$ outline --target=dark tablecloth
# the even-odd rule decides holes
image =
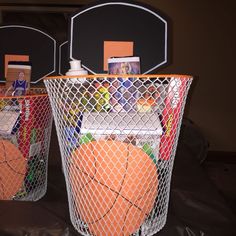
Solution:
[[[186,142],[186,140],[182,135],[179,142],[172,176],[170,198],[167,222],[164,228],[155,235],[162,236],[236,236],[236,220],[235,216],[225,201],[202,168],[199,161],[199,155],[196,159],[196,154]],[[67,198],[64,180],[60,165],[51,165],[49,168],[48,190],[46,196],[37,202],[0,201],[0,236],[10,235],[17,236],[75,236],[81,235],[75,231],[70,222]]]

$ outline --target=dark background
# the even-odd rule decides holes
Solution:
[[[236,98],[235,88],[236,82],[234,73],[236,48],[235,44],[236,40],[235,26],[236,18],[234,0],[223,1],[205,0],[206,1],[184,0],[178,0],[173,2],[172,0],[145,0],[139,2],[149,4],[167,15],[171,20],[171,32],[168,37],[171,37],[171,44],[169,45],[170,63],[167,67],[158,71],[158,73],[177,73],[194,75],[195,77],[186,106],[185,115],[194,121],[200,128],[205,136],[209,141],[211,151],[218,151],[236,153],[236,148],[235,142],[236,126],[235,122],[236,118],[235,106]],[[39,28],[46,31],[56,38],[59,44],[67,40],[68,18],[71,14],[85,4],[93,2],[89,1],[69,0],[65,1],[59,0],[21,0],[19,1],[0,1],[0,21],[3,23],[11,23],[28,24]],[[56,139],[54,135],[52,139]]]
[[[235,91],[236,83],[234,72],[235,65],[236,41],[235,23],[236,19],[234,0],[221,1],[207,0],[203,1],[189,0],[141,0],[137,2],[149,4],[167,15],[171,21],[169,26],[171,27],[169,48],[170,62],[166,68],[162,68],[158,73],[177,73],[194,75],[194,80],[187,101],[185,112],[185,116],[191,119],[195,125],[185,119],[181,131],[173,173],[170,198],[170,206],[168,220],[165,228],[161,231],[159,235],[206,235],[220,236],[227,235],[235,235],[235,217],[230,210],[236,211],[235,171],[236,149],[235,141],[236,127],[236,113],[235,109],[236,95]],[[33,232],[52,232],[52,235],[77,235],[70,223],[64,179],[60,165],[60,154],[54,125],[50,147],[48,188],[47,195],[37,203],[17,202],[13,201],[0,203],[1,213],[1,223],[0,232],[14,232],[6,235],[16,235],[16,231]],[[68,22],[69,15],[91,1],[75,0],[11,0],[4,1],[0,0],[0,23],[25,24],[39,28],[52,35],[57,41],[59,45],[67,40]],[[212,157],[216,162],[204,161],[207,154],[208,161]],[[210,152],[206,153],[208,141],[210,145]]]

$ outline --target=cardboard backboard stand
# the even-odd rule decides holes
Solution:
[[[191,83],[192,77],[181,75],[163,75],[149,74],[168,63],[167,52],[167,20],[161,13],[149,6],[131,1],[98,1],[81,9],[70,17],[70,37],[68,41],[69,60],[81,60],[82,66],[92,74],[87,76],[63,76],[47,78],[45,82],[52,104],[62,157],[63,169],[65,174],[70,207],[71,220],[77,231],[83,235],[153,235],[165,225],[168,207],[171,174],[187,92]],[[114,57],[116,61],[122,57],[120,68],[129,68],[128,64],[124,65],[125,58],[140,58],[140,74],[114,72],[106,74],[112,70],[107,67],[107,61]],[[68,130],[73,130],[69,134],[72,137],[68,138]],[[63,51],[62,56],[67,54]],[[62,63],[66,60],[61,58]],[[62,64],[61,69],[66,67]]]
[[[29,89],[30,85],[38,85],[43,77],[55,71],[56,59],[56,42],[52,37],[44,32],[32,27],[17,25],[5,25],[0,27],[0,43],[2,47],[0,54],[0,63],[3,65],[0,70],[1,79],[6,78],[6,88],[2,90],[0,97],[0,118],[1,116],[0,129],[0,158],[12,163],[12,169],[8,168],[7,163],[4,162],[0,164],[0,185],[4,187],[0,192],[0,200],[22,200],[35,201],[40,199],[46,193],[47,181],[47,172],[48,154],[52,123],[52,115],[48,97],[44,88],[35,88]],[[7,148],[13,151],[5,152]]]
[[[0,64],[3,65],[0,69],[0,81],[4,82],[4,78],[6,77],[8,61],[29,62],[32,67],[31,78],[31,84],[36,84],[42,80],[46,76],[56,71],[56,41],[53,37],[39,29],[28,26],[22,25],[0,25],[0,43],[1,47],[0,56]]]

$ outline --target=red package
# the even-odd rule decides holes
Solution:
[[[175,147],[175,142],[178,129],[179,126],[181,121],[183,109],[185,104],[182,103],[185,102],[185,98],[187,91],[186,87],[187,89],[188,80],[174,77],[176,78],[170,78],[170,83],[169,83],[165,101],[165,107],[162,114],[162,123],[164,128],[164,132],[162,136],[161,135],[160,148],[160,153],[159,158],[161,159],[168,160],[170,159]]]

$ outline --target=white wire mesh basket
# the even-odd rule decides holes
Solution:
[[[27,95],[23,96],[4,96],[6,88],[0,88],[0,200],[12,200],[33,201],[37,201],[45,195],[47,187],[47,179],[48,159],[49,147],[52,124],[52,114],[49,99],[45,88],[39,88],[31,89]]]
[[[166,221],[168,206],[171,175],[182,116],[188,91],[192,80],[192,76],[174,75],[87,75],[89,76],[65,77],[49,77],[44,80],[49,96],[55,121],[68,193],[70,213],[72,223],[79,233],[83,235],[151,235],[159,231],[164,225]]]

